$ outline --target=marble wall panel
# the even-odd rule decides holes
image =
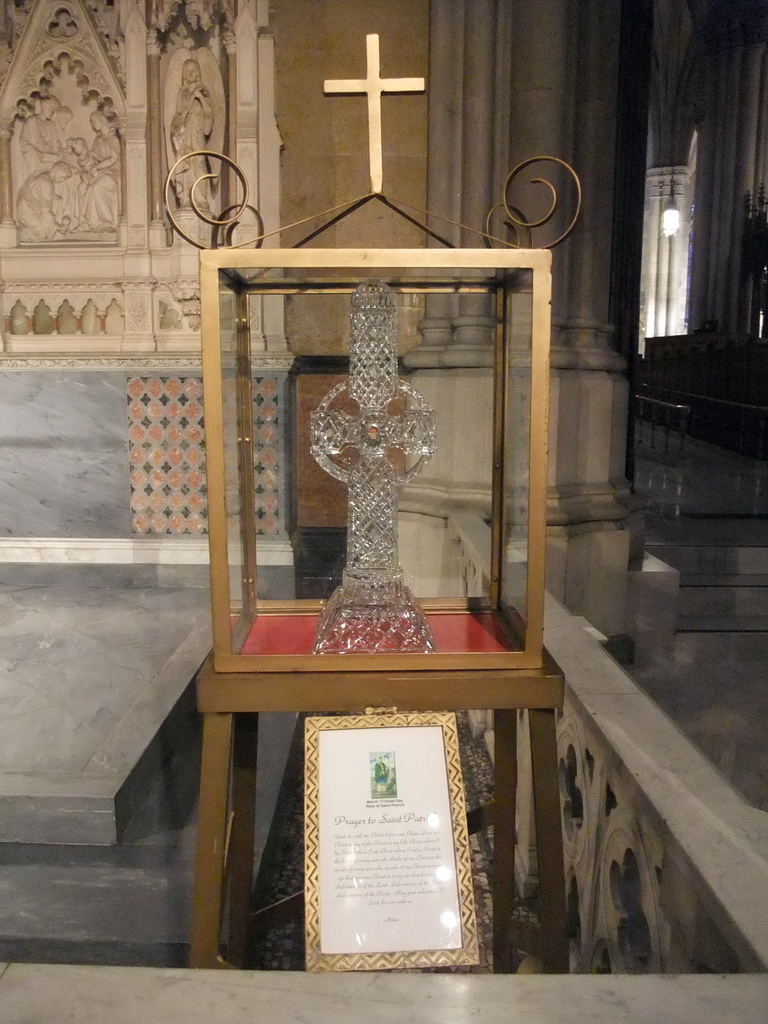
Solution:
[[[122,371],[42,371],[0,372],[0,537],[127,538],[138,535],[202,535],[207,531],[202,381],[199,375],[160,373],[142,377]],[[286,374],[256,375],[253,384],[253,408],[256,533],[268,537],[285,536],[287,408],[285,404]]]
[[[126,373],[93,371],[0,371],[0,535],[24,537],[130,537],[129,487],[125,415]]]

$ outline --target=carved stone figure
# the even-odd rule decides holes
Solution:
[[[40,172],[49,170],[54,163],[61,159],[61,144],[58,125],[55,119],[61,108],[59,100],[52,95],[38,100],[35,105],[35,113],[29,116],[22,125],[19,138],[21,151],[29,177]]]
[[[179,159],[199,150],[221,151],[223,144],[225,113],[225,102],[223,84],[218,66],[210,50],[202,48],[193,51],[182,49],[176,51],[170,61],[166,80],[164,109],[166,141],[169,166],[173,166]],[[218,171],[218,167],[210,167],[206,157],[195,157],[183,161],[173,174],[172,182],[179,208],[190,208],[192,196],[202,212],[211,211],[212,197],[211,181],[204,181],[194,189],[194,184],[201,176]]]
[[[80,152],[77,158],[80,169],[81,186],[86,185],[81,193],[82,201],[79,213],[79,229],[89,232],[116,228],[118,217],[120,146],[115,130],[101,111],[96,111],[91,115],[90,122],[96,136],[88,154]]]
[[[178,91],[175,114],[171,123],[171,139],[176,158],[205,148],[213,126],[213,111],[208,90],[203,84],[200,66],[197,60],[190,58],[185,61],[182,70],[182,83]],[[190,193],[196,180],[208,172],[208,163],[205,157],[195,157],[185,162],[174,173],[173,184],[181,206],[190,206]],[[209,185],[207,181],[198,187],[195,194],[196,200],[202,209],[209,209]]]
[[[71,219],[67,194],[60,186],[71,177],[72,169],[66,163],[56,162],[49,170],[30,175],[21,186],[17,197],[16,212],[20,241],[51,240],[66,233],[71,228]]]

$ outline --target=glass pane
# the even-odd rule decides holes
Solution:
[[[330,469],[312,453],[312,419],[319,425],[315,448],[333,447],[342,422],[351,432],[355,418],[388,446],[387,459],[397,479],[397,546],[404,581],[417,598],[488,598],[490,586],[490,530],[493,417],[493,299],[486,280],[480,283],[481,293],[456,294],[428,292],[394,270],[380,271],[393,289],[396,348],[401,361],[395,373],[401,382],[397,396],[382,404],[380,423],[372,409],[361,410],[350,377],[351,298],[355,285],[374,276],[366,267],[351,277],[343,290],[291,293],[286,300],[286,335],[297,362],[291,380],[295,430],[291,463],[291,501],[297,597],[328,597],[339,583],[348,555],[349,490],[346,480],[371,438],[343,436],[348,443],[332,456]],[[470,344],[455,347],[459,363],[436,366],[423,325],[433,323],[443,311],[450,340],[452,320],[463,316]],[[422,457],[417,435],[428,409],[434,411],[434,449],[430,457]],[[362,494],[358,508],[369,500]]]
[[[233,653],[308,654],[324,635],[315,601],[338,593],[343,627],[363,610],[387,643],[395,631],[378,625],[396,613],[424,650],[491,654],[514,650],[524,640],[528,601],[532,271],[474,267],[366,268],[266,268],[221,272],[220,313],[224,430],[223,450],[230,633]],[[494,364],[504,335],[504,353],[498,369],[504,384],[494,383]],[[361,285],[371,309],[354,307],[353,296]],[[414,630],[414,598],[429,623]],[[256,586],[263,613],[253,629]],[[333,619],[327,631],[335,643],[342,632]],[[499,487],[492,497],[495,452]],[[390,650],[377,641],[365,652]],[[499,622],[499,609],[513,630]],[[392,649],[416,651],[404,643]],[[267,306],[275,315],[267,326]]]
[[[225,507],[227,527],[227,551],[232,649],[237,653],[241,642],[240,637],[249,605],[247,585],[246,554],[244,542],[245,512],[241,483],[241,439],[244,435],[241,423],[237,317],[238,297],[222,274],[220,286],[220,317],[224,470],[225,480]]]
[[[517,272],[505,291],[505,329],[507,342],[504,367],[505,381],[504,478],[502,501],[501,606],[514,617],[516,612],[525,621],[527,612],[529,465],[531,387],[531,343],[532,281],[530,271]]]

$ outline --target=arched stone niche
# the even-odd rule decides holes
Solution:
[[[174,51],[167,65],[163,113],[166,150],[169,169],[189,153],[200,150],[223,151],[226,115],[226,100],[220,69],[211,51],[207,48],[187,49],[182,47]],[[218,175],[219,165],[211,167],[206,158],[196,157],[179,164],[171,178],[176,203],[179,208],[190,207],[193,192],[196,203],[205,211],[212,210],[216,182],[208,180],[195,185],[196,181],[212,172]]]
[[[0,124],[10,129],[10,171],[14,218],[19,244],[117,242],[119,221],[123,210],[123,155],[120,134],[125,115],[124,93],[88,13],[78,0],[41,0],[33,10],[0,97]]]

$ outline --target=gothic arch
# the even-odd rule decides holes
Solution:
[[[98,106],[122,127],[125,115],[125,98],[123,90],[107,57],[101,38],[81,0],[39,0],[25,28],[0,96],[0,123],[9,126],[19,117],[24,117],[32,111],[35,101],[47,95],[65,71],[75,77],[83,102]]]
[[[25,95],[19,95],[16,101],[16,108],[13,120],[24,119],[31,114],[42,98],[50,95],[56,79],[67,73],[74,77],[80,92],[83,104],[102,110],[111,122],[121,121],[119,110],[121,105],[119,98],[116,106],[115,99],[109,92],[102,93],[103,84],[96,75],[94,83],[82,58],[63,49],[57,56],[47,58],[37,81]]]

